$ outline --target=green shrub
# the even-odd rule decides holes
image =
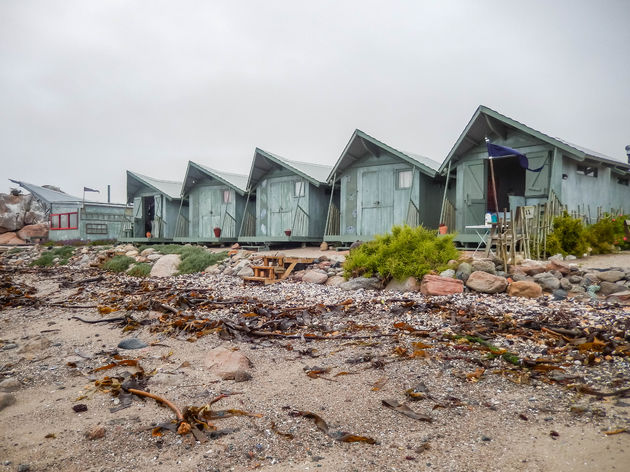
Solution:
[[[580,258],[588,249],[588,243],[585,229],[582,220],[578,218],[573,218],[566,213],[553,219],[553,230],[547,237],[546,253],[550,256],[559,253],[565,256],[570,254]]]
[[[150,274],[151,270],[151,265],[147,263],[141,263],[134,265],[127,273],[132,276],[139,277],[146,277]]]
[[[116,243],[116,239],[102,239],[98,240],[94,240],[89,242],[88,245],[91,246],[110,246]]]
[[[102,264],[101,268],[108,271],[117,272],[123,272],[127,270],[131,264],[135,262],[134,258],[122,255],[117,255]]]
[[[459,253],[453,243],[454,235],[437,236],[435,231],[426,229],[420,226],[415,228],[404,226],[393,226],[391,234],[379,235],[373,240],[362,245],[350,252],[344,264],[344,274],[347,278],[351,276],[363,276],[368,277],[378,275],[385,279],[396,279],[400,280],[413,276],[419,279],[428,272],[445,270],[449,260],[459,258]]]
[[[606,216],[596,223],[587,227],[586,230],[586,235],[587,241],[592,250],[592,254],[603,254],[612,252],[614,250],[615,234],[615,224],[610,217]]]
[[[12,248],[7,251],[7,255],[11,255],[20,253],[25,250],[24,248],[20,248],[16,247],[17,248]]]
[[[73,246],[62,246],[49,249],[42,253],[40,257],[31,263],[32,266],[48,267],[54,265],[54,259],[59,258],[58,265],[66,265],[69,259],[73,254],[75,250]]]

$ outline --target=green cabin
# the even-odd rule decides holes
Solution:
[[[220,171],[189,161],[182,189],[182,197],[188,200],[188,236],[174,238],[178,241],[213,243],[233,242],[237,241],[246,203],[246,188],[248,176],[244,175]]]
[[[149,240],[158,241],[170,241],[177,237],[186,237],[188,232],[188,220],[186,216],[188,212],[188,204],[181,196],[182,183],[157,179],[132,172],[127,170],[127,203],[133,203],[133,214],[131,224],[130,235],[122,239],[129,242],[145,242]]]
[[[333,190],[329,204],[325,237],[325,241],[334,242],[353,242],[359,240],[371,240],[374,235],[388,233],[393,225],[407,224],[414,227],[420,225],[431,228],[437,228],[439,223],[440,185],[435,179],[438,163],[426,157],[398,150],[357,129],[352,135],[349,141],[329,175],[329,183]]]
[[[520,206],[531,206],[554,199],[571,211],[576,211],[596,219],[598,208],[604,211],[630,211],[629,164],[625,162],[547,135],[484,106],[479,106],[438,171],[446,188],[442,214],[451,216],[447,224],[450,230],[454,229],[457,233],[455,240],[464,243],[478,243],[478,236],[472,226],[484,225],[486,212],[513,210]],[[486,138],[495,144],[508,147],[526,155],[529,169],[539,170],[535,173],[523,167],[517,156],[492,159],[495,186],[492,185],[492,175],[486,144]],[[494,187],[498,208],[494,208]]]
[[[131,207],[124,204],[96,202],[90,201],[48,188],[20,181],[10,180],[25,189],[32,194],[34,198],[38,200],[44,209],[49,222],[49,228],[48,239],[52,241],[59,241],[78,240],[87,241],[117,239],[123,236],[126,223],[130,217],[132,211]]]
[[[247,201],[238,241],[245,243],[320,242],[323,238],[330,191],[326,182],[331,166],[292,161],[263,150],[256,147],[247,183]]]

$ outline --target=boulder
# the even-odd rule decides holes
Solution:
[[[24,195],[0,194],[0,233],[11,232],[15,232],[24,226],[24,217],[26,212],[28,212],[32,198],[32,195]]]
[[[14,232],[6,232],[2,234],[0,234],[0,245],[18,245],[25,244],[25,241],[17,237],[17,234]]]
[[[569,278],[563,278],[561,279],[560,280],[560,288],[567,291],[571,290],[572,286],[572,283],[567,279]]]
[[[394,279],[389,282],[385,288],[385,290],[405,292],[414,291],[420,290],[420,285],[415,277],[411,276],[404,280],[396,280]]]
[[[206,365],[211,372],[225,380],[234,380],[238,371],[247,371],[251,366],[251,361],[239,351],[233,351],[222,347],[218,347],[208,351],[206,358]]]
[[[617,283],[603,281],[599,283],[600,289],[599,294],[605,296],[621,292],[627,291],[627,286]]]
[[[466,283],[467,287],[478,292],[493,294],[503,292],[508,286],[506,278],[498,276],[482,271],[476,271],[471,274]]]
[[[125,256],[129,257],[134,258],[139,255],[138,251],[135,249],[133,250],[127,251],[125,254]]]
[[[142,256],[144,256],[146,257],[152,254],[155,254],[156,252],[157,251],[153,248],[147,248],[140,252],[141,257]]]
[[[465,283],[472,272],[473,272],[471,264],[467,262],[462,262],[458,267],[455,274],[456,278],[463,281]]]
[[[323,284],[328,280],[328,275],[325,271],[321,270],[307,270],[302,277],[302,281],[308,283],[319,284]]]
[[[250,277],[254,276],[254,270],[248,265],[246,266],[241,268],[236,274],[238,276],[242,278],[246,277]]]
[[[155,263],[151,269],[150,276],[153,277],[168,277],[174,275],[177,271],[179,265],[181,261],[180,255],[176,254],[169,254],[160,257]]]
[[[603,281],[614,283],[625,278],[625,272],[618,270],[609,270],[607,271],[603,271],[597,274],[598,278]],[[19,232],[18,235],[19,237]]]
[[[484,259],[480,259],[478,260],[473,260],[471,265],[473,272],[480,271],[488,273],[494,275],[496,274],[496,267],[493,261]]]
[[[552,291],[560,288],[560,280],[552,274],[548,272],[537,274],[534,277],[534,281],[540,285],[543,290]]]
[[[507,290],[508,295],[515,297],[533,298],[537,298],[542,296],[542,289],[540,285],[532,281],[523,280],[517,281],[510,284]]]
[[[566,290],[561,289],[557,289],[552,292],[553,298],[555,300],[559,301],[567,299],[568,293]]]
[[[432,296],[436,296],[456,294],[463,293],[464,282],[461,280],[450,277],[445,277],[428,274],[423,277],[420,288],[422,294]]]
[[[568,279],[570,283],[575,284],[581,284],[583,280],[583,277],[575,274],[570,276],[569,277]]]
[[[342,290],[348,290],[346,291],[362,289],[371,290],[379,290],[381,287],[381,283],[379,279],[375,277],[366,278],[364,277],[356,277],[358,278],[353,278],[339,285]]]
[[[21,239],[24,240],[43,239],[48,237],[48,223],[39,223],[25,226],[17,232],[17,236]]]
[[[568,275],[571,271],[568,263],[558,259],[552,258],[549,262],[547,266],[547,270],[552,271],[554,270],[559,272],[563,275]]]
[[[533,276],[541,273],[546,272],[546,264],[536,261],[527,261],[518,267],[520,270],[529,276]]]
[[[345,282],[345,278],[341,276],[335,276],[329,277],[325,284],[325,285],[329,286],[336,287],[344,283]]]
[[[446,277],[451,278],[455,277],[455,270],[451,269],[446,269],[448,270],[445,270],[439,274],[442,277]]]
[[[511,276],[511,277],[514,282],[525,281],[530,281],[533,279],[525,274],[526,273],[520,272],[514,272]]]
[[[608,296],[607,295],[607,300],[611,302],[615,302],[620,303],[626,305],[630,305],[630,290],[628,290],[621,292],[617,292]]]

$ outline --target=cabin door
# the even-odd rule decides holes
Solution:
[[[284,181],[280,182],[274,182],[269,185],[269,227],[270,229],[269,236],[283,236],[285,230],[291,230],[293,222],[292,219],[292,181]]]
[[[383,234],[391,230],[393,223],[393,203],[394,199],[393,178],[393,174],[391,170],[385,170],[381,171],[366,171],[361,174],[361,220],[359,224],[360,230],[360,234],[366,235]]]
[[[486,207],[485,189],[486,187],[485,168],[485,160],[484,161],[469,163],[463,165],[463,173],[464,215],[464,226],[483,225]]]
[[[205,239],[214,238],[214,227],[221,227],[222,214],[221,210],[222,204],[222,192],[220,188],[210,187],[201,192],[199,200],[200,230],[200,236]]]

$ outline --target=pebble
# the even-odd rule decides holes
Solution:
[[[13,378],[7,378],[1,382],[0,383],[0,391],[5,392],[13,392],[19,390],[21,386],[20,382],[17,379]]]
[[[90,430],[90,431],[86,432],[86,438],[90,440],[95,440],[100,439],[104,437],[106,431],[104,427],[100,426],[95,426],[95,427]]]
[[[10,343],[3,346],[3,350],[9,350],[14,349],[18,347],[18,345],[14,343]]]
[[[137,338],[128,338],[119,342],[118,347],[117,345],[118,348],[131,350],[132,349],[140,349],[148,346],[145,342]]]
[[[7,407],[12,405],[16,403],[16,399],[15,396],[10,393],[4,393],[0,394],[0,411],[1,411]]]
[[[30,465],[28,464],[20,464],[18,467],[17,471],[20,472],[27,472],[31,470]]]

